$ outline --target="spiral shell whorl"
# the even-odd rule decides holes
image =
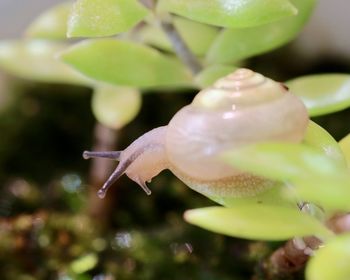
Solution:
[[[214,83],[213,87],[218,89],[229,90],[242,90],[247,88],[254,87],[258,86],[265,82],[266,82],[266,78],[262,75],[258,73],[256,73],[251,70],[243,68],[241,68],[223,78],[220,79]]]
[[[286,91],[280,84],[260,74],[247,69],[242,68],[237,70],[231,74],[218,80],[212,87],[202,90],[195,98],[192,104],[193,106],[207,110],[234,110],[238,108],[242,108],[256,105],[276,99],[281,97]]]

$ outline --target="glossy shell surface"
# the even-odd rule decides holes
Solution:
[[[181,109],[169,123],[165,140],[167,159],[177,170],[193,179],[202,180],[218,180],[239,175],[241,172],[221,162],[219,156],[222,151],[253,143],[268,141],[279,141],[298,142],[302,140],[308,123],[308,117],[306,109],[302,102],[281,84],[247,69],[241,69],[219,80],[212,87],[199,92],[191,104]]]

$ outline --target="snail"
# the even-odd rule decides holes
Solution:
[[[240,69],[215,82],[213,86],[202,90],[195,97],[191,104],[184,107],[176,113],[167,126],[158,127],[146,133],[137,139],[123,151],[99,152],[84,151],[83,155],[85,159],[96,157],[113,159],[120,162],[116,169],[98,192],[100,198],[104,197],[109,187],[124,173],[131,179],[141,186],[147,194],[151,193],[146,184],[163,170],[168,169],[188,186],[201,193],[208,196],[221,196],[244,197],[253,196],[273,186],[273,182],[257,176],[243,172],[221,161],[219,155],[225,150],[265,141],[276,141],[299,142],[303,139],[309,119],[305,106],[286,86],[247,69]]]

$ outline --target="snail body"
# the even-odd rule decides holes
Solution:
[[[192,188],[208,196],[228,196],[239,197],[252,196],[271,187],[274,183],[259,177],[245,173],[226,164],[220,160],[219,155],[225,150],[240,147],[244,145],[267,141],[276,141],[299,142],[303,139],[309,119],[306,109],[302,102],[283,85],[247,69],[238,69],[233,73],[219,80],[211,87],[203,90],[198,93],[191,104],[184,107],[176,113],[167,126],[154,129],[137,139],[123,151],[117,152],[84,152],[84,158],[97,157],[105,157],[120,160],[120,164],[98,193],[102,198],[107,190],[123,173],[139,184],[147,193],[151,193],[145,184],[164,169],[169,169],[179,178]]]

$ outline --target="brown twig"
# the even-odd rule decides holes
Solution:
[[[318,238],[311,236],[299,240],[301,244],[295,240],[291,240],[287,241],[285,245],[277,249],[269,258],[264,264],[264,269],[268,279],[275,279],[285,275],[289,275],[302,269],[312,253],[312,250],[317,250],[322,243]],[[339,234],[346,232],[350,232],[350,214],[348,213],[342,214],[337,214],[327,220],[326,224],[328,228],[334,232],[334,233]]]
[[[156,7],[155,6],[154,0],[139,0],[139,2],[145,6],[147,8],[152,10]]]
[[[196,57],[191,51],[173,24],[171,20],[171,16],[167,16],[169,17],[165,20],[164,17],[158,17],[159,22],[160,26],[168,38],[177,56],[187,67],[194,75],[198,73],[202,70],[202,66]],[[144,6],[154,11],[155,7],[154,0],[139,0]]]
[[[89,188],[88,205],[88,209],[87,210],[90,217],[93,217],[93,219],[98,219],[103,222],[100,224],[106,224],[108,220],[111,209],[113,205],[113,195],[108,196],[102,200],[97,196],[97,192],[104,182],[109,176],[112,171],[115,164],[115,161],[106,160],[99,158],[93,158],[91,163],[90,172],[90,184],[93,186]],[[97,151],[108,151],[115,150],[116,145],[118,136],[118,131],[110,129],[102,125],[103,124],[96,123],[94,130],[94,145],[92,150]]]
[[[266,264],[266,268],[269,272],[270,277],[273,276],[289,275],[302,269],[312,253],[313,253],[313,250],[317,250],[322,243],[318,238],[314,237],[307,237],[303,238],[290,240],[283,246],[276,250],[270,257]]]
[[[168,21],[162,20],[160,24],[163,30],[169,39],[175,52],[178,57],[191,71],[194,75],[198,73],[202,70],[202,66],[201,65],[195,56],[190,50],[180,35],[171,21],[169,19]]]
[[[350,213],[339,213],[341,214],[336,214],[332,217],[326,222],[327,227],[333,231],[334,233],[339,234],[347,232],[350,232]]]

